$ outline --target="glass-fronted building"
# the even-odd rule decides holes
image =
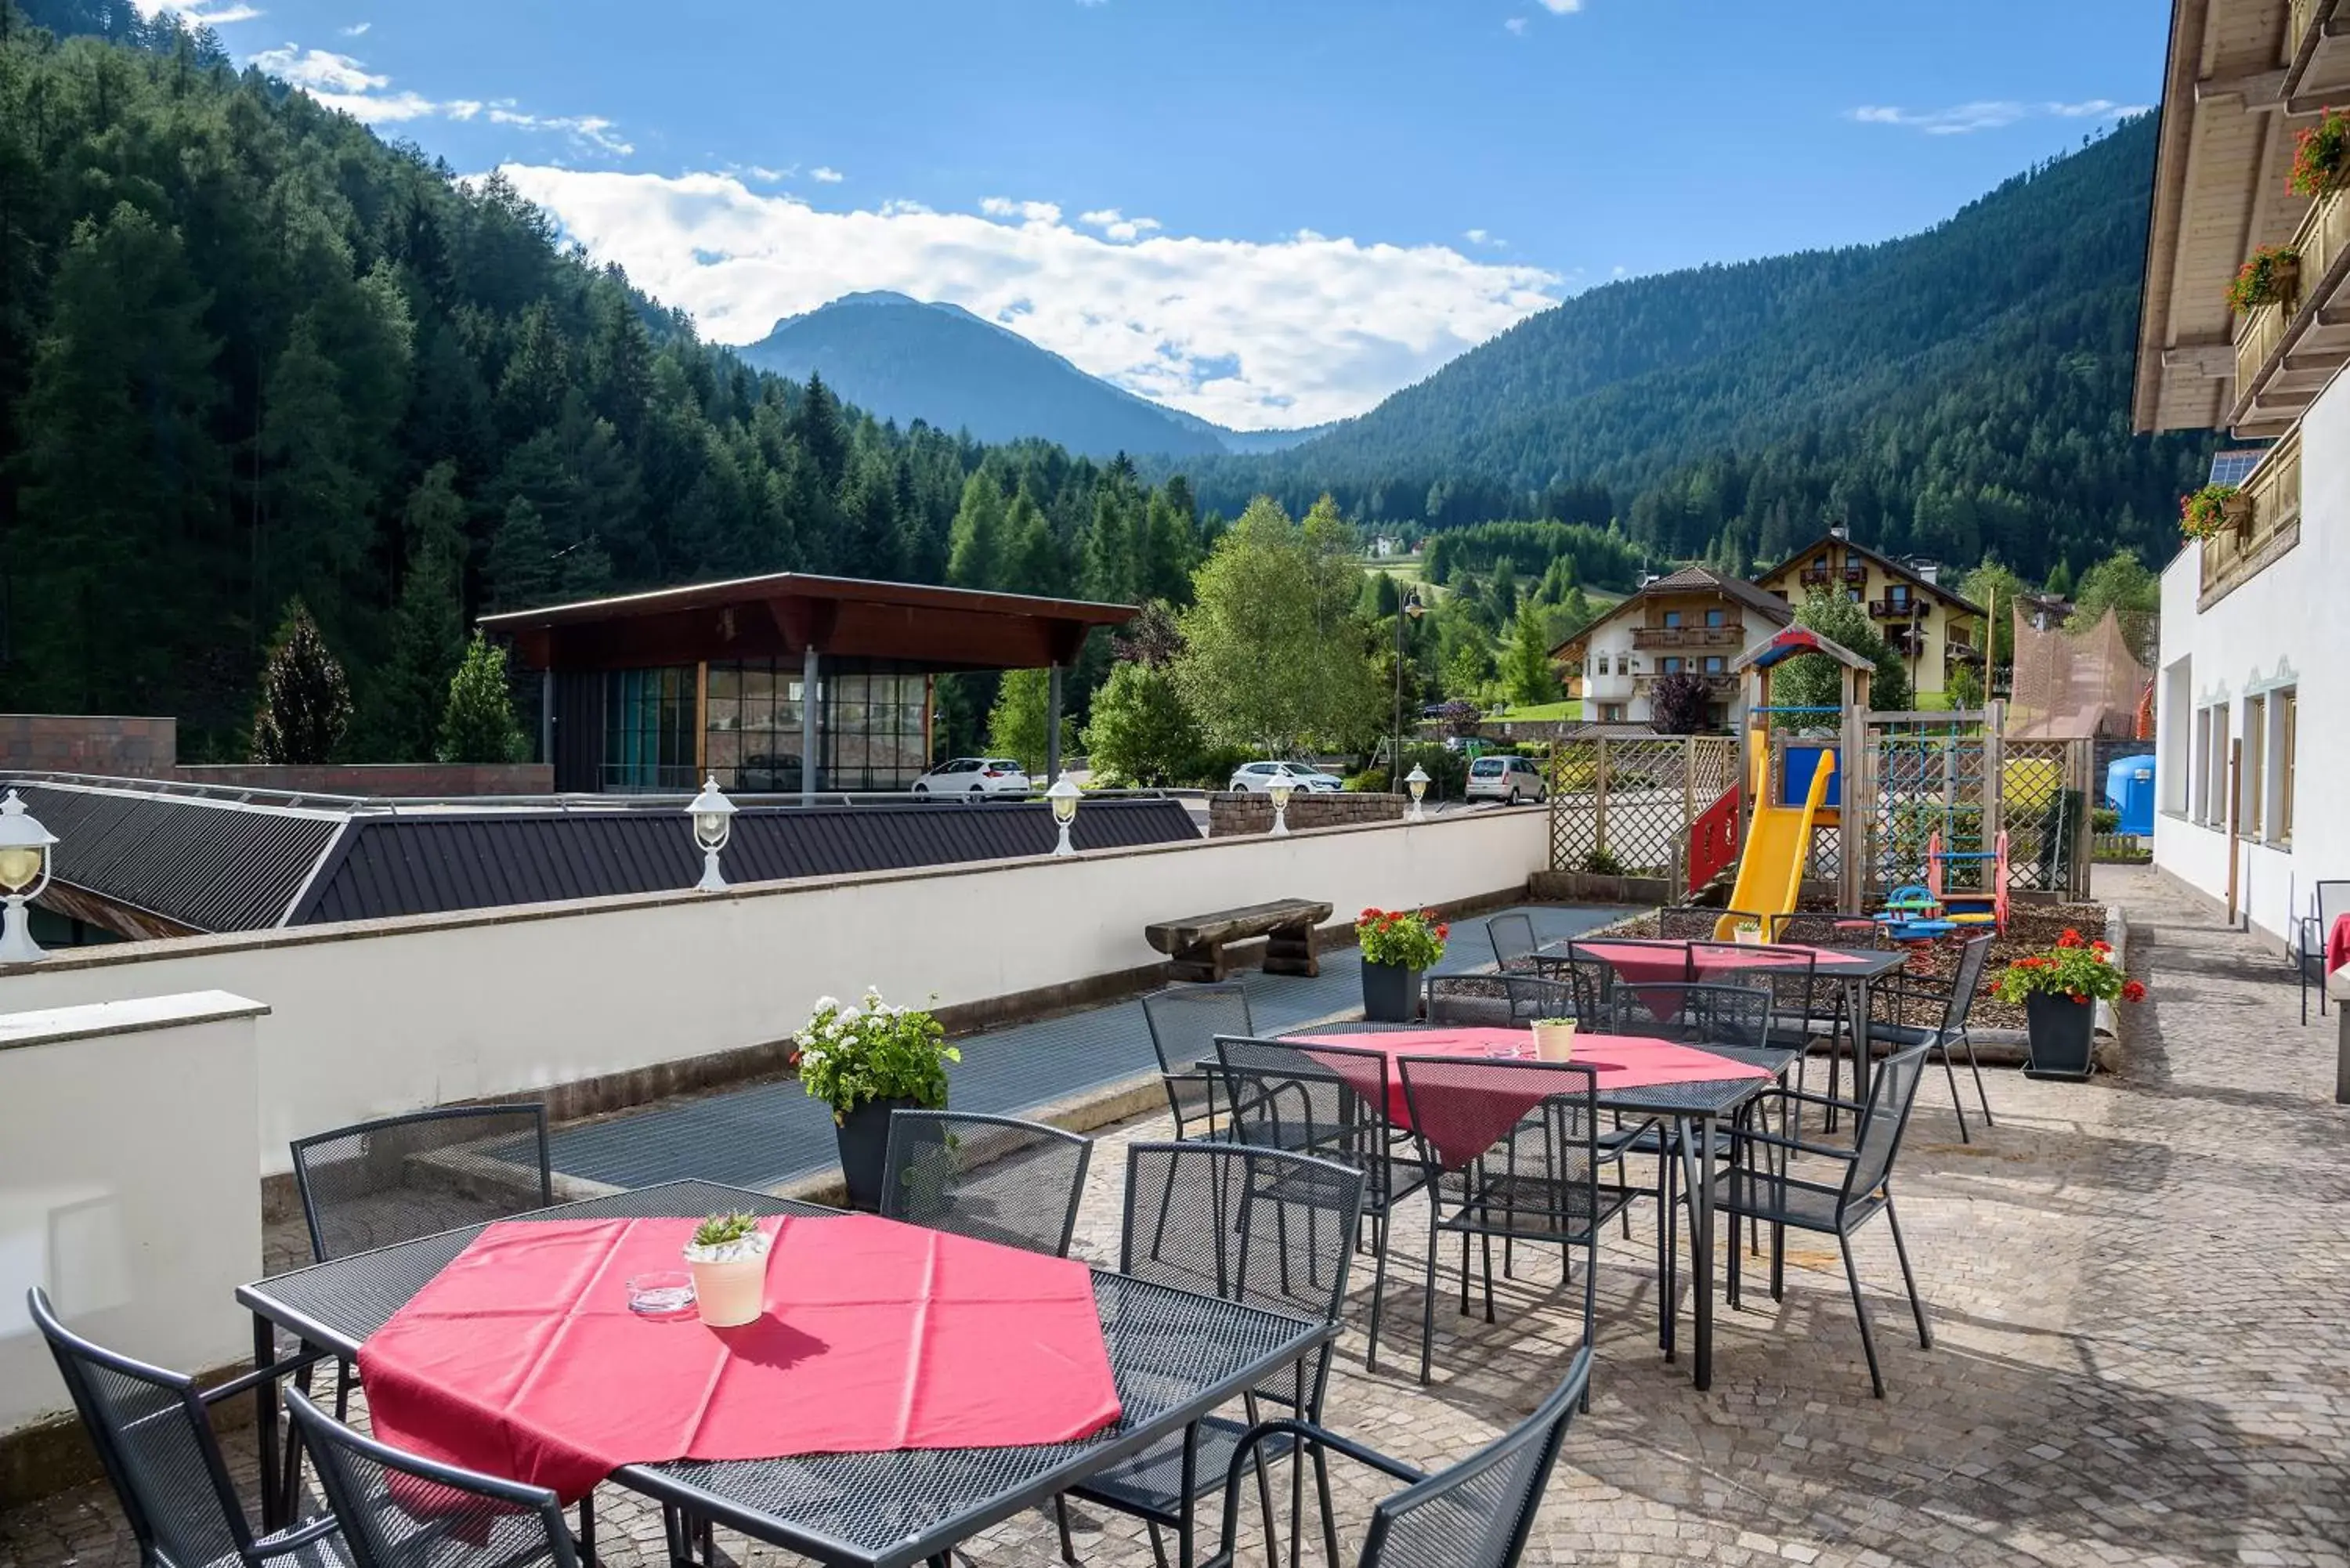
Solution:
[[[1067,667],[1093,628],[1123,623],[1135,607],[790,573],[485,617],[484,628],[512,641],[521,664],[542,676],[540,748],[563,792],[681,792],[711,776],[731,793],[792,794],[905,790],[931,762],[936,676],[959,670]]]

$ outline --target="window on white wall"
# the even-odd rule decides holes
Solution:
[[[2292,841],[2297,718],[2297,689],[2287,689],[2270,694],[2269,702],[2266,777],[2268,800],[2264,815],[2268,841],[2278,847],[2290,848]]]
[[[2187,804],[2189,815],[2199,824],[2210,821],[2211,799],[2210,781],[2212,747],[2211,711],[2207,707],[2195,710],[2193,719],[2191,796]]]
[[[2245,699],[2242,707],[2241,774],[2240,784],[2239,830],[2241,836],[2256,841],[2263,836],[2263,807],[2267,802],[2263,784],[2266,757],[2266,698],[2257,696]]]
[[[2230,786],[2229,773],[2231,737],[2229,703],[2210,704],[2206,710],[2209,742],[2208,778],[2205,785],[2207,807],[2203,820],[2207,826],[2224,830],[2228,820]]]
[[[2184,815],[2191,810],[2193,767],[2192,671],[2190,659],[2181,659],[2165,670],[2158,723],[2158,781],[2161,810]]]

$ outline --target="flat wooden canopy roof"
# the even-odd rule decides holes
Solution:
[[[512,637],[524,664],[538,670],[611,670],[736,659],[799,658],[812,646],[821,656],[898,660],[932,670],[1035,668],[1071,664],[1092,628],[1122,624],[1138,614],[1138,607],[795,573],[782,573],[482,617],[483,628]]]

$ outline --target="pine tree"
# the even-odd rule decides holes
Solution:
[[[951,530],[947,575],[949,583],[967,588],[990,588],[1003,586],[1001,575],[1004,546],[1004,503],[1000,484],[984,470],[972,474],[962,488],[960,504]]]
[[[376,682],[367,715],[370,752],[389,762],[422,761],[432,754],[450,681],[465,642],[462,600],[464,504],[454,489],[454,464],[444,462],[428,471],[411,494],[402,520],[409,545],[407,573],[394,618],[390,656]]]
[[[259,763],[317,765],[331,762],[348,728],[353,710],[348,679],[299,598],[289,601],[286,614],[265,661],[260,701],[253,724],[251,760]]]
[[[343,399],[339,369],[321,348],[312,312],[299,317],[267,380],[263,449],[271,466],[266,483],[268,527],[259,550],[261,592],[270,603],[291,595],[320,608],[339,628],[346,603],[358,591],[372,530],[367,513],[369,487],[355,463],[354,431]]]
[[[491,541],[486,562],[487,597],[492,610],[502,611],[533,607],[552,601],[559,570],[546,529],[535,504],[518,494],[509,502]]]
[[[507,680],[505,651],[476,630],[449,683],[441,722],[437,759],[445,763],[495,764],[517,762],[526,754],[527,743],[515,718]]]
[[[1544,616],[1531,601],[1521,607],[1513,624],[1505,673],[1513,702],[1524,705],[1540,705],[1556,701],[1561,691],[1558,678],[1550,656],[1551,642]]]
[[[837,401],[817,373],[811,372],[792,424],[793,432],[816,466],[827,491],[837,491],[847,462],[848,444]]]

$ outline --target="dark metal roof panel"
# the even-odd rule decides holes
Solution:
[[[637,811],[360,815],[288,923],[299,925],[518,905],[690,888],[700,877],[701,858],[681,813]],[[1037,803],[899,805],[837,807],[744,807],[737,815],[723,864],[729,880],[741,883],[1043,856],[1056,839],[1048,807]],[[1199,831],[1180,800],[1090,801],[1080,810],[1072,835],[1078,848],[1094,850],[1193,840]]]
[[[57,879],[202,931],[237,931],[276,927],[345,823],[340,813],[297,811],[26,781],[16,785],[28,808],[58,839],[54,871]]]

